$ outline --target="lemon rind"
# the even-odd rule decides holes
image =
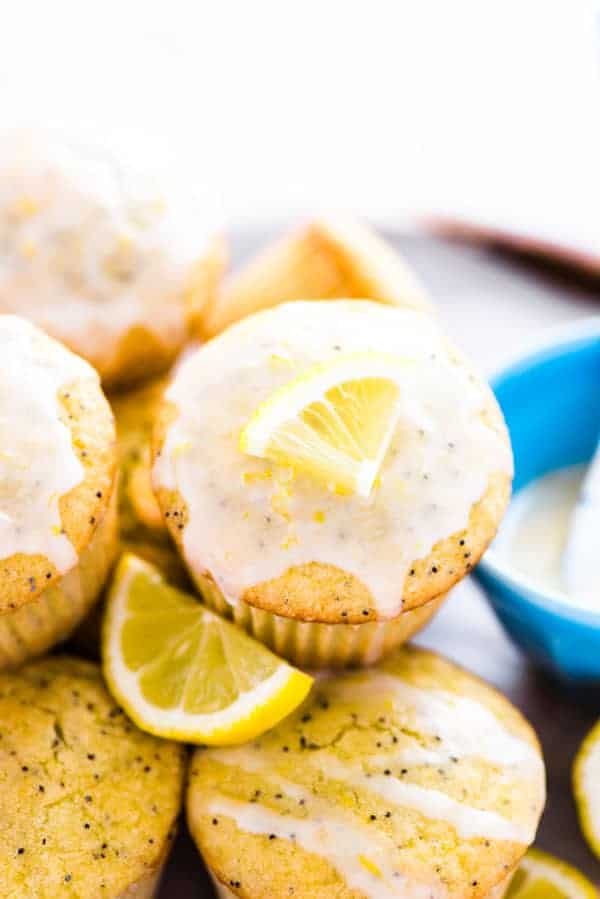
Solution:
[[[571,899],[598,899],[598,893],[593,884],[580,872],[570,864],[542,850],[535,848],[530,848],[521,862],[521,869],[525,870],[533,880],[537,876],[542,876],[563,891]],[[513,899],[518,899],[518,892]]]
[[[393,355],[373,352],[344,354],[331,360],[313,365],[296,378],[279,388],[258,406],[241,432],[239,440],[239,449],[248,454],[262,457],[268,445],[271,434],[287,421],[295,417],[308,405],[320,397],[330,389],[345,381],[356,380],[366,377],[390,377],[392,373],[405,367],[411,361]],[[310,391],[306,389],[309,384],[312,388]]]
[[[599,720],[584,739],[577,753],[573,767],[573,789],[580,827],[584,837],[590,848],[599,859],[600,857],[600,833],[594,826],[593,815],[585,786],[586,772],[586,767],[593,752],[600,750],[600,721]],[[598,765],[598,775],[600,779],[600,755]],[[600,810],[595,814],[600,821]]]
[[[111,692],[137,726],[155,736],[209,745],[236,745],[254,738],[272,727],[294,710],[304,700],[312,685],[312,677],[282,661],[272,674],[250,691],[241,694],[230,706],[212,714],[188,714],[180,708],[166,710],[158,708],[146,700],[140,691],[136,675],[126,667],[119,652],[118,643],[122,623],[126,617],[125,604],[128,586],[136,573],[149,571],[151,567],[128,553],[120,562],[109,595],[103,630],[103,669],[105,678]],[[214,613],[204,609],[203,615],[213,617]]]

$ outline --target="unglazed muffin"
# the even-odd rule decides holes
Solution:
[[[130,382],[166,370],[198,324],[198,320],[217,285],[224,266],[223,239],[210,236],[202,210],[164,195],[153,185],[123,168],[116,160],[105,154],[39,134],[5,135],[0,148],[0,311],[26,316],[95,365],[105,383]]]
[[[397,252],[367,226],[350,219],[328,217],[316,220],[270,246],[239,271],[229,276],[207,305],[201,324],[202,333],[210,338],[234,322],[254,312],[291,300],[347,298],[366,298],[393,305],[405,306],[423,311],[432,311],[426,292],[415,275]]]
[[[160,741],[139,731],[115,704],[103,684],[97,665],[66,657],[52,657],[30,663],[17,672],[0,674],[0,835],[0,895],[6,899],[55,899],[58,895],[83,899],[149,899],[153,896],[175,832],[185,771],[185,750],[176,744]]]
[[[27,322],[14,316],[0,315],[0,355],[3,371],[0,381],[0,669],[18,664],[67,637],[94,604],[107,577],[117,551],[116,480],[115,430],[112,414],[101,389],[97,373],[85,362]]]
[[[372,662],[413,633],[431,616],[447,591],[471,569],[493,537],[509,498],[513,459],[504,423],[490,390],[441,334],[433,320],[416,312],[365,301],[286,303],[255,315],[228,329],[185,360],[165,393],[156,426],[153,481],[165,519],[205,600],[298,664],[316,666]],[[292,469],[240,451],[239,436],[259,404],[318,364],[375,352],[398,361],[401,368],[401,415],[371,495],[341,494]]]
[[[528,845],[533,841],[545,797],[544,768],[537,739],[530,726],[502,695],[444,658],[413,647],[404,647],[374,669],[319,679],[306,702],[284,722],[258,740],[234,749],[199,750],[193,755],[187,805],[190,828],[204,859],[226,895],[255,899],[368,899],[399,897],[421,899],[486,899],[499,897]]]

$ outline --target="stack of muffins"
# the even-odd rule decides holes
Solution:
[[[165,369],[194,334],[198,315],[213,290],[223,264],[222,243],[196,227],[174,234],[174,209],[152,188],[142,192],[108,156],[35,134],[3,139],[0,157],[0,355],[4,366],[0,386],[0,820],[0,895],[12,899],[52,899],[59,895],[91,899],[151,899],[176,833],[186,769],[186,748],[146,735],[133,726],[106,690],[98,664],[58,655],[30,661],[68,638],[98,602],[119,552],[119,516],[128,529],[117,484],[120,465],[113,413],[101,386],[129,383]]]
[[[0,730],[3,897],[151,897],[174,834],[184,776],[184,754],[175,744],[140,733],[109,698],[95,664],[58,656],[30,662],[71,634],[98,599],[122,545],[156,564],[173,583],[193,583],[205,602],[289,660],[320,673],[306,703],[278,726],[246,746],[194,752],[187,802],[190,827],[221,895],[245,897],[475,899],[501,897],[535,831],[544,803],[544,769],[535,734],[514,708],[488,686],[436,655],[402,645],[432,617],[454,585],[472,569],[495,534],[510,495],[512,460],[506,426],[490,391],[440,329],[423,290],[391,248],[361,226],[323,220],[282,242],[221,285],[224,254],[220,239],[191,240],[190,219],[183,221],[184,240],[173,236],[172,210],[162,197],[129,195],[122,174],[65,148],[30,143],[2,162],[0,174],[0,313],[0,340],[8,374],[0,391],[2,590],[0,601]],[[274,409],[273,399],[342,367],[360,365],[372,380],[390,366],[398,373],[398,419],[369,490],[339,489],[314,477],[297,451],[295,466],[271,450],[257,451],[239,436]],[[168,378],[163,375],[190,341]],[[15,315],[30,317],[51,336]]]

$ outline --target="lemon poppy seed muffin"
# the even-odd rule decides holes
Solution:
[[[100,896],[112,899],[149,899],[154,895],[160,872],[171,846],[180,805],[185,766],[185,750],[178,745],[150,737],[133,726],[105,689],[97,666],[74,658],[52,657],[30,663],[17,672],[0,674],[0,836],[0,894],[7,899],[52,899],[59,896],[87,899]]]
[[[320,678],[305,703],[274,730],[239,748],[195,751],[186,806],[191,831],[224,896],[267,899],[393,899],[490,899],[500,897],[512,873],[534,837],[545,799],[544,767],[535,733],[512,705],[493,689],[440,656],[412,647],[404,647],[373,669]]]
[[[222,238],[210,236],[204,215],[194,204],[163,195],[158,188],[105,153],[40,134],[5,135],[0,152],[0,311],[16,313],[30,319],[95,365],[105,383],[127,383],[166,370],[198,324],[198,320],[220,278],[225,262]]]
[[[330,217],[315,220],[271,245],[251,260],[244,268],[225,279],[220,290],[215,292],[201,323],[204,336],[213,336],[243,317],[286,301],[315,299],[366,298],[392,305],[404,306],[431,313],[432,308],[425,290],[415,275],[396,250],[366,225],[348,218]]]
[[[432,319],[411,310],[356,300],[288,303],[257,314],[227,329],[182,362],[164,395],[155,427],[153,483],[167,524],[206,600],[299,665],[320,666],[373,662],[424,624],[436,609],[446,592],[472,568],[494,535],[509,497],[513,458],[504,422],[490,390],[442,335]],[[296,464],[293,443],[290,463],[244,451],[242,433],[251,424],[285,415],[280,398],[300,417],[298,395],[306,396],[315,380],[342,377],[342,392],[362,366],[370,373],[365,381],[380,383],[389,369],[396,380],[398,419],[388,431],[390,440],[369,495],[324,484]],[[321,404],[314,417],[321,420],[325,406]],[[361,429],[350,419],[348,428]]]
[[[115,430],[112,414],[99,385],[98,375],[88,364],[24,320],[0,314],[0,357],[4,366],[0,384],[0,668],[14,666],[67,637],[91,607],[101,591],[117,551]]]

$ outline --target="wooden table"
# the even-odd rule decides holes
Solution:
[[[600,690],[573,691],[534,670],[504,635],[475,580],[471,578],[459,585],[434,621],[418,637],[416,642],[439,651],[496,685],[526,714],[541,738],[548,771],[548,803],[539,831],[538,845],[575,864],[600,886],[600,863],[591,855],[579,832],[571,790],[571,765],[581,739],[600,714]],[[599,312],[600,291],[578,286],[562,276],[487,251],[426,238],[389,235],[421,275],[439,305],[441,316],[448,331],[483,369],[489,372],[508,354],[546,326]],[[183,825],[160,892],[160,899],[206,899],[214,895],[199,856]],[[267,234],[240,235],[237,248],[238,260],[252,252],[268,238]]]

